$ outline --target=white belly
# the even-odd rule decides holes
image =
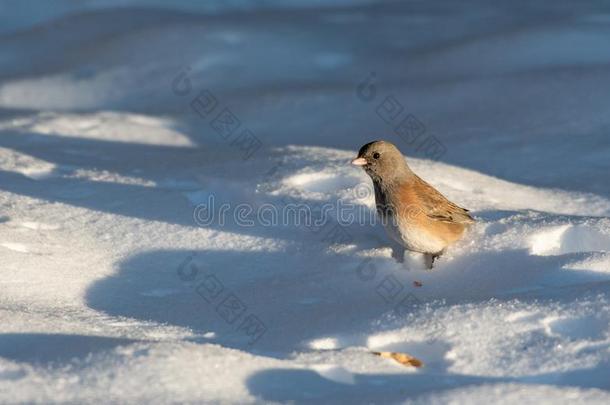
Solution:
[[[439,252],[445,248],[446,244],[442,239],[431,234],[424,229],[405,222],[387,221],[384,225],[386,231],[391,238],[404,247],[409,250],[424,253],[435,253]]]

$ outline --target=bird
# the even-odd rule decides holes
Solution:
[[[351,161],[353,165],[362,167],[371,179],[373,184],[377,212],[388,235],[394,243],[392,256],[402,263],[405,250],[424,254],[424,260],[427,268],[432,269],[436,259],[442,255],[448,246],[461,238],[465,232],[475,221],[467,209],[461,207],[450,201],[438,191],[412,171],[404,157],[397,147],[390,142],[379,140],[365,144],[361,147],[356,158]]]

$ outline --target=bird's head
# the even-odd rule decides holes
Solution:
[[[407,165],[404,157],[394,144],[386,141],[380,140],[365,144],[360,149],[357,157],[350,162],[354,165],[361,166],[372,179],[374,181],[389,183],[405,175],[412,173]]]

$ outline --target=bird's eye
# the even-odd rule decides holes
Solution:
[[[375,159],[379,159],[380,157],[380,153],[376,152],[373,154],[373,158]]]

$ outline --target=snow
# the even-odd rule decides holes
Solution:
[[[532,3],[351,1],[179,1],[171,4],[154,0],[60,2],[48,6],[31,1],[0,4],[0,403],[96,402],[119,403],[311,403],[609,403],[610,395],[610,157],[608,102],[608,9],[595,2]],[[414,171],[458,204],[470,209],[478,223],[427,272],[420,254],[407,254],[403,265],[393,260],[387,237],[375,216],[371,183],[363,171],[348,164],[362,144],[381,137],[398,144]],[[393,130],[410,113],[426,130],[417,142]],[[297,222],[289,208],[330,209],[324,223]],[[399,351],[420,358],[425,367],[412,369],[370,352]],[[232,134],[214,118],[227,108],[241,124]],[[211,114],[191,103],[204,89],[215,103]],[[388,96],[400,103],[398,118],[386,123]],[[420,140],[440,142],[432,149],[421,147]]]

